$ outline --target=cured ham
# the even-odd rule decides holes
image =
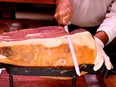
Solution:
[[[60,26],[46,26],[48,27],[43,27],[28,29],[23,29],[21,30],[4,33],[0,35],[0,63],[2,63],[20,66],[39,67],[72,67],[74,66],[68,43],[67,38],[67,34],[71,38],[78,61],[78,62],[79,65],[84,64],[93,64],[95,56],[96,56],[96,49],[94,40],[92,36],[89,32],[82,29],[75,30],[69,33],[65,32],[64,28]]]

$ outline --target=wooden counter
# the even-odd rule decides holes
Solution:
[[[0,2],[6,2],[19,3],[25,3],[38,4],[55,4],[54,0],[0,0]]]
[[[25,4],[25,7],[24,8],[28,6],[29,5],[36,5],[49,6],[54,6],[55,4],[54,0],[0,0],[0,19],[16,19],[15,15],[16,16],[15,14],[17,10],[18,7],[18,9],[22,7],[19,7],[23,5],[24,6]]]

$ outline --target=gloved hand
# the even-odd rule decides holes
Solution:
[[[72,15],[72,7],[70,1],[71,0],[56,0],[56,9],[54,17],[58,22],[60,25],[66,25],[70,19]]]
[[[113,68],[112,63],[111,65],[110,59],[106,54],[103,49],[104,47],[104,45],[101,41],[101,40],[96,37],[95,38],[96,47],[97,51],[97,55],[94,62],[94,69],[93,67],[94,71],[96,71],[101,68],[101,67],[103,64],[104,63],[107,69],[110,70]]]

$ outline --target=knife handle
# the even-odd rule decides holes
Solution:
[[[68,25],[72,24],[71,23],[71,21],[69,21],[64,27],[65,30],[68,34],[69,32]]]

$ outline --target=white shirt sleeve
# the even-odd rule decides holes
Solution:
[[[107,34],[109,39],[108,43],[112,41],[116,36],[116,0],[114,0],[114,1],[111,6],[110,11],[111,12],[107,13],[103,22],[100,26],[97,31],[103,31],[107,33],[105,34]]]
[[[2,69],[0,69],[0,75],[2,73]]]

